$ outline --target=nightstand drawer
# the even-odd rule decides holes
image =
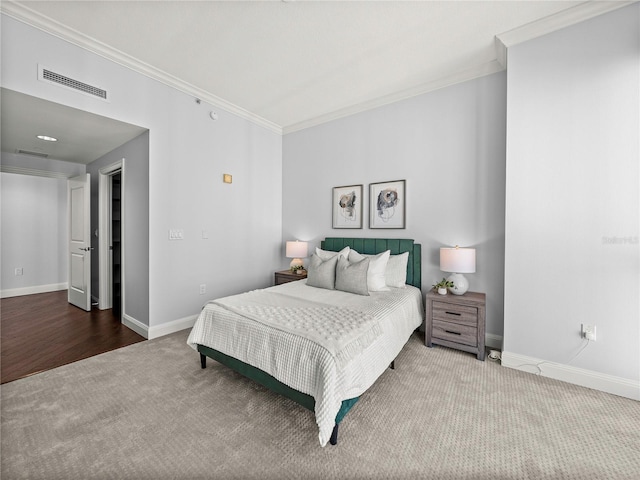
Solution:
[[[433,319],[448,322],[454,322],[459,324],[477,327],[478,319],[478,309],[474,307],[435,301],[433,303]]]
[[[432,337],[434,341],[438,339],[446,340],[464,345],[477,346],[477,328],[470,326],[454,323],[447,321],[441,321],[434,318],[433,323]]]
[[[298,274],[290,271],[287,270],[275,272],[274,281],[275,285],[280,285],[286,283],[303,279],[307,277],[306,271],[302,274]]]

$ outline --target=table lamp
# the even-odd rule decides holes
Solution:
[[[292,258],[290,265],[290,270],[292,271],[299,270],[303,268],[303,263],[302,258],[307,257],[308,253],[308,246],[307,242],[295,241],[286,241],[286,258]]]
[[[453,282],[454,286],[449,289],[452,294],[461,295],[468,291],[469,285],[468,280],[464,277],[463,273],[474,273],[476,270],[476,252],[474,248],[461,248],[457,246],[453,248],[449,247],[444,247],[440,248],[440,270],[453,273],[446,279]]]

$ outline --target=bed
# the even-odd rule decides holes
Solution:
[[[422,324],[424,316],[421,291],[421,245],[409,239],[372,239],[331,237],[320,242],[321,253],[330,257],[346,251],[355,251],[356,260],[366,258],[370,275],[375,262],[385,255],[397,266],[399,261],[406,261],[405,284],[400,287],[396,274],[395,286],[360,294],[308,285],[316,276],[293,282],[211,301],[202,310],[186,342],[200,353],[201,368],[206,368],[206,357],[214,359],[277,393],[285,396],[315,413],[320,444],[337,444],[338,426],[360,397],[388,367],[393,368],[395,359],[413,332]]]

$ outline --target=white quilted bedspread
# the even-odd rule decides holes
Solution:
[[[319,428],[319,439],[322,447],[328,442],[342,401],[359,396],[366,391],[384,371],[401,350],[411,334],[424,321],[420,289],[409,286],[384,292],[371,292],[371,296],[362,296],[349,293],[306,286],[306,279],[278,286],[215,300],[205,305],[190,334],[187,343],[195,349],[197,344],[205,345],[263,370],[290,387],[314,397],[316,422]]]

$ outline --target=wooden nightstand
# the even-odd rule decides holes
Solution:
[[[426,312],[425,345],[431,347],[433,343],[477,354],[477,360],[485,360],[485,321],[486,297],[484,293],[468,292],[462,295],[447,294],[443,296],[432,290],[426,294]]]
[[[278,285],[286,283],[303,279],[307,278],[307,273],[300,274],[294,273],[289,270],[279,271],[275,272],[275,285]]]

